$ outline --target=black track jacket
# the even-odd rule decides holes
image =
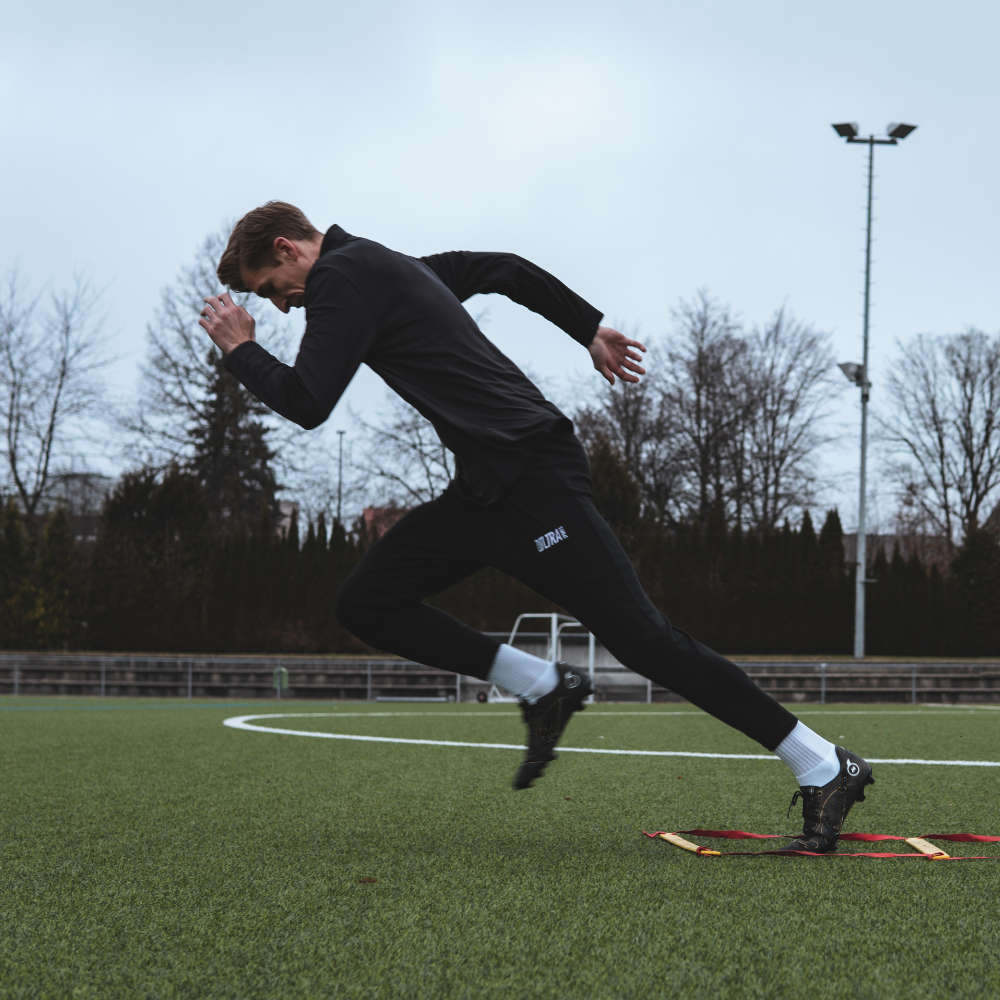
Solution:
[[[306,326],[294,367],[281,362],[256,342],[242,343],[225,357],[225,365],[263,404],[307,429],[324,422],[363,362],[432,423],[443,443],[455,453],[459,478],[472,494],[488,500],[501,494],[531,460],[535,443],[552,438],[546,432],[571,430],[570,422],[482,332],[460,303],[476,293],[498,292],[545,317],[584,346],[590,345],[603,315],[546,271],[515,254],[454,251],[415,259],[333,226],[325,235],[318,260],[308,274],[305,290]]]

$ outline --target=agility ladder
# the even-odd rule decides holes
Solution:
[[[721,839],[792,839],[796,834],[761,834],[738,830],[716,830],[699,828],[672,832],[658,831],[651,833],[643,831],[648,838],[660,839],[700,856],[716,857],[725,855],[736,856],[770,855],[791,856],[857,858],[887,858],[962,861],[984,860],[989,861],[1000,861],[1000,856],[955,857],[941,850],[931,843],[930,839],[954,842],[999,843],[1000,836],[979,835],[967,833],[936,834],[932,833],[916,837],[861,833],[845,833],[840,835],[839,840],[868,842],[903,841],[917,850],[913,853],[865,852],[823,854],[802,850],[722,851],[702,846],[685,839],[684,835]]]

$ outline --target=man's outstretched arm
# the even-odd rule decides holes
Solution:
[[[474,294],[497,292],[543,316],[589,349],[596,370],[613,385],[616,376],[627,382],[637,382],[646,371],[638,364],[646,347],[611,328],[599,325],[603,314],[547,271],[516,254],[463,251],[454,251],[420,258],[462,302]]]
[[[594,338],[602,313],[548,272],[516,254],[497,252],[454,251],[421,258],[422,262],[429,266],[461,302],[475,294],[496,292],[541,315],[586,347]]]

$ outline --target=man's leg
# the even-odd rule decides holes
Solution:
[[[409,513],[374,544],[340,590],[336,613],[345,627],[371,645],[421,663],[492,681],[532,704],[556,687],[560,679],[555,665],[494,640],[423,601],[486,565],[476,554],[479,540],[491,536],[492,518],[486,510],[465,503],[456,494],[449,492]]]
[[[650,602],[624,550],[587,496],[549,493],[526,500],[517,494],[509,506],[490,559],[498,568],[510,573],[578,618],[624,665],[670,689],[773,751],[796,726],[796,718],[756,685],[740,668],[670,623]]]
[[[500,643],[424,602],[425,598],[438,593],[485,565],[470,552],[469,537],[464,528],[465,513],[461,504],[447,494],[408,513],[372,546],[341,587],[337,602],[337,616],[347,629],[372,646],[432,666],[486,679]]]
[[[677,693],[775,753],[791,767],[801,787],[804,806],[804,832],[788,848],[819,852],[832,851],[848,809],[863,798],[865,786],[873,781],[868,763],[814,733],[754,683],[740,668],[671,624],[649,601],[624,550],[587,496],[545,492],[533,487],[516,492],[507,505],[502,541],[494,550],[492,561],[574,615],[625,665]]]

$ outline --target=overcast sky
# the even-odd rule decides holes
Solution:
[[[962,2],[712,3],[377,2],[270,5],[178,1],[137,10],[102,0],[85,5],[55,2],[6,11],[0,39],[3,147],[0,213],[5,260],[36,286],[60,287],[81,271],[103,288],[107,325],[119,356],[110,378],[115,396],[134,394],[148,326],[161,293],[209,232],[271,198],[297,202],[321,230],[333,223],[413,255],[452,249],[513,250],[546,267],[606,313],[607,322],[654,341],[667,330],[676,303],[704,287],[753,325],[781,306],[831,334],[838,360],[861,360],[866,148],[839,141],[829,123],[855,120],[866,135],[899,120],[920,126],[901,146],[877,148],[871,366],[876,405],[896,338],[998,326],[996,185],[1000,170],[996,4]],[[591,370],[587,352],[545,321],[495,296],[470,303],[473,312],[489,307],[483,329],[511,356],[554,387]],[[856,515],[857,392],[845,381],[836,405],[844,440],[826,456],[846,526]],[[385,391],[365,369],[329,421],[329,429],[350,428],[347,407],[370,413]],[[594,372],[588,386],[598,394],[604,384]]]

